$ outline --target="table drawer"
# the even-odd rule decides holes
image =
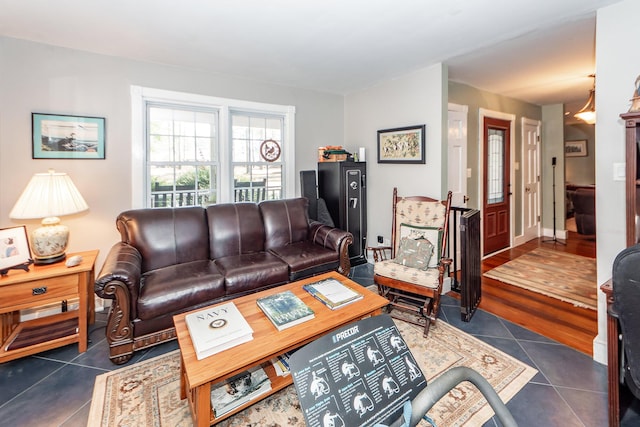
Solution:
[[[78,295],[78,276],[74,274],[51,278],[3,286],[0,287],[0,311],[7,309],[15,310],[48,302],[67,298]]]

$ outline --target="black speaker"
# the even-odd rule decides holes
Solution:
[[[309,218],[312,220],[318,220],[317,213],[318,213],[317,200],[318,198],[316,180],[316,170],[308,170],[306,171],[300,171],[301,195],[309,200],[309,209],[308,207]]]
[[[552,157],[552,166],[556,166],[556,157]]]

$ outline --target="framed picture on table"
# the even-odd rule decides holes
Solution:
[[[8,269],[15,268],[18,266],[24,266],[24,270],[32,261],[31,254],[25,225],[15,227],[0,229],[0,273],[4,275]]]

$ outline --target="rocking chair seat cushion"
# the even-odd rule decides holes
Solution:
[[[374,274],[387,277],[432,289],[437,289],[439,285],[439,270],[436,268],[430,268],[423,270],[417,268],[413,268],[399,264],[393,260],[383,260],[374,264]]]

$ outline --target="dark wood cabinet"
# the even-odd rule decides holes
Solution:
[[[640,233],[638,226],[640,215],[640,148],[640,112],[630,112],[619,115],[625,120],[626,130],[625,134],[626,166],[625,170],[626,180],[626,247],[634,245],[640,241]],[[609,427],[620,427],[620,393],[621,389],[619,368],[621,363],[620,351],[621,347],[618,319],[612,315],[611,309],[614,303],[613,284],[611,279],[601,286],[601,290],[605,293],[607,302],[607,327],[608,379]]]
[[[326,202],[327,208],[336,226],[351,233],[354,239],[353,243],[349,248],[350,259],[352,266],[366,263],[367,210],[366,189],[366,162],[357,162],[342,161],[338,162],[318,162],[318,195]]]
[[[626,240],[627,246],[631,246],[639,242],[640,234],[640,230],[638,229],[640,213],[640,199],[639,195],[640,185],[640,152],[639,148],[640,140],[640,112],[621,113],[621,117],[625,120],[626,134],[626,221]]]

